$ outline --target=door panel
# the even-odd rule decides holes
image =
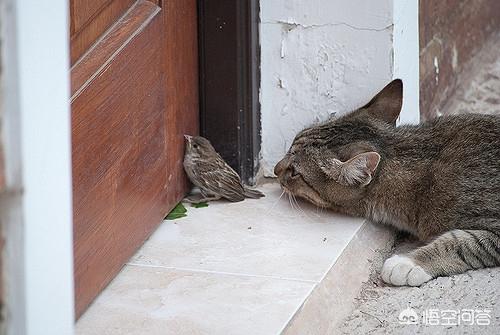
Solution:
[[[76,310],[78,317],[97,295],[109,282],[160,222],[164,216],[185,194],[187,184],[182,167],[183,145],[183,133],[197,133],[198,126],[196,9],[195,0],[169,0],[169,12],[151,1],[138,0],[101,36],[96,36],[97,43],[83,52],[83,57],[76,60],[71,72],[73,166],[75,288]],[[83,7],[89,17],[98,18],[103,6],[96,9]],[[79,8],[78,3],[86,0],[73,0],[72,8]],[[92,1],[98,6],[107,1]],[[94,22],[86,22],[87,27],[93,26]],[[79,21],[73,22],[72,16],[72,24],[78,27]]]
[[[75,0],[71,2],[70,12],[71,10],[71,24],[70,29],[71,43],[70,55],[72,64],[84,54],[92,44],[94,44],[100,36],[116,22],[137,1],[133,0],[93,0],[81,1]]]
[[[73,17],[71,31],[80,31],[82,27],[91,22],[91,19],[99,13],[104,12],[104,8],[108,7],[113,4],[116,5],[120,3],[120,1],[112,0],[92,0],[88,1],[74,1],[71,8]]]

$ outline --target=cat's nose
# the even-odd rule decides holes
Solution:
[[[286,163],[285,159],[283,159],[277,163],[274,169],[274,174],[278,177],[285,171],[287,162]]]

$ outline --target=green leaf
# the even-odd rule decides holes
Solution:
[[[185,217],[188,215],[186,214],[175,214],[169,213],[165,218],[165,220],[175,220],[180,218]]]
[[[187,213],[187,210],[182,203],[178,203],[174,209],[165,217],[165,220],[173,220],[181,218],[187,216],[186,211]]]
[[[191,204],[192,207],[197,208],[202,208],[210,206],[207,204],[209,203],[203,202],[199,203],[195,204],[196,203]]]

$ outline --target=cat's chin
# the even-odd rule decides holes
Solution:
[[[318,207],[322,208],[326,208],[330,207],[330,204],[323,200],[319,195],[315,194],[309,195],[311,194],[297,194],[295,195],[309,202]]]

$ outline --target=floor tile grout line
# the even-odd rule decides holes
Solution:
[[[173,267],[158,265],[144,264],[128,262],[126,265],[138,267],[155,268],[170,270],[184,271],[189,272],[197,272],[202,273],[215,274],[235,276],[245,277],[260,278],[281,280],[288,281],[299,282],[313,284],[317,284],[320,282],[313,280],[302,279],[296,278],[280,277],[264,275],[256,275],[250,274],[229,272],[208,270],[188,268],[177,267]]]

